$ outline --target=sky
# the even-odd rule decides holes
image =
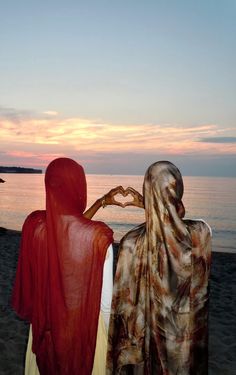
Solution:
[[[158,160],[170,160],[179,167],[183,175],[222,176],[236,177],[236,0],[230,0],[108,0],[81,1],[77,0],[8,0],[1,3],[0,22],[0,165],[44,168],[56,157],[71,157],[83,165],[87,173],[116,174],[143,174],[149,165]]]

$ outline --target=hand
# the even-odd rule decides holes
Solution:
[[[127,202],[123,204],[123,207],[130,206],[135,206],[140,208],[144,208],[143,196],[137,191],[133,188],[132,187],[128,187],[125,191],[125,195],[131,194],[130,195],[133,197],[133,201]]]
[[[108,205],[116,205],[122,207],[124,207],[124,204],[115,200],[115,196],[119,194],[123,196],[125,196],[125,191],[123,187],[121,186],[117,186],[109,191],[109,192],[104,195],[101,202],[103,207],[107,206]]]

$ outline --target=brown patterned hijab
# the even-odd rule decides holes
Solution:
[[[178,374],[207,374],[207,324],[208,284],[211,247],[210,231],[208,225],[202,221],[182,220],[184,210],[182,202],[183,188],[183,182],[180,172],[171,162],[162,161],[153,164],[147,170],[144,181],[144,195],[146,222],[128,233],[121,241],[119,258],[115,280],[110,322],[107,364],[107,372],[111,374],[163,374],[167,375]]]

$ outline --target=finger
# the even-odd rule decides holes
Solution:
[[[125,190],[122,186],[118,186],[116,189],[117,191],[124,192]]]
[[[113,195],[120,193],[123,193],[124,192],[124,188],[122,186],[118,186],[114,188],[109,192]]]
[[[126,189],[126,193],[127,192],[133,195],[136,194],[140,194],[138,191],[131,187],[129,187]]]
[[[121,207],[124,208],[124,204],[119,202],[116,202],[113,204]]]
[[[122,190],[123,191],[124,190],[123,186],[120,185],[116,187],[111,190]]]
[[[125,191],[125,190],[122,186],[118,186],[120,187],[117,187],[117,192],[121,193],[123,195]]]
[[[125,202],[123,205],[124,207],[129,206],[135,206],[137,205],[133,202]]]
[[[122,203],[119,203],[119,206],[123,208],[126,206]]]
[[[136,192],[136,191],[133,187],[129,187],[125,190],[133,191]]]
[[[124,196],[124,190],[122,189],[118,189],[114,191],[113,191],[111,195],[112,197],[113,198],[115,197],[113,196],[119,195]]]
[[[130,195],[129,194],[135,199],[137,196],[137,192],[132,190],[128,191],[127,189],[126,191],[126,195]]]
[[[113,199],[112,203],[115,205],[123,207],[123,203],[119,202],[114,199]]]

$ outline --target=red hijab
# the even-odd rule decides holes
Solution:
[[[112,241],[112,231],[103,223],[86,219],[83,215],[86,205],[86,181],[83,168],[73,160],[66,158],[60,158],[50,162],[45,175],[46,197],[46,211],[36,211],[30,214],[23,225],[21,245],[13,296],[13,307],[22,318],[28,320],[32,323],[33,337],[32,351],[36,354],[37,362],[41,375],[59,375],[88,374],[92,372],[101,295],[103,268],[107,248]]]

